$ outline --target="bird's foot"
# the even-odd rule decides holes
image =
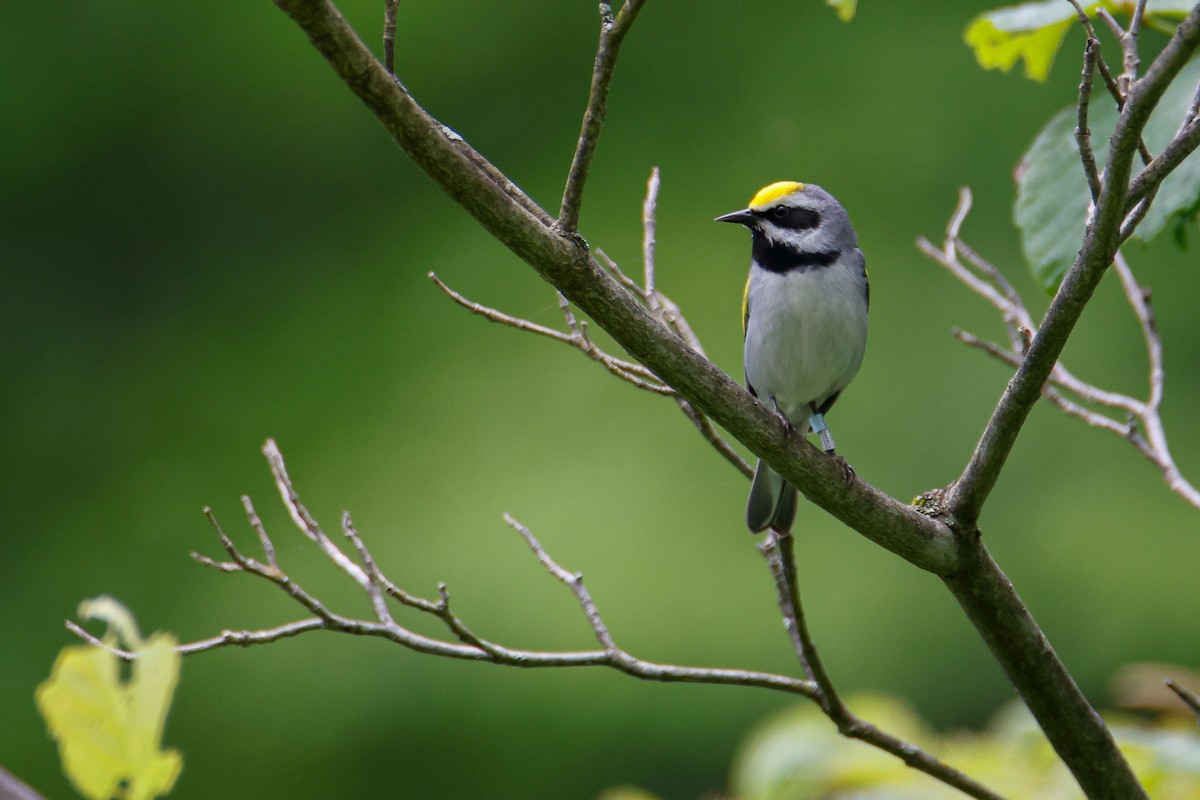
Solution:
[[[826,452],[840,467],[842,471],[845,483],[848,487],[856,477],[856,473],[852,466],[841,456],[831,450]]]
[[[771,398],[771,405],[772,409],[776,415],[781,421],[789,433],[794,433],[796,430],[795,426],[792,422],[779,406],[773,395]]]

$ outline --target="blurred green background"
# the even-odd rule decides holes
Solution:
[[[185,640],[301,617],[278,591],[259,581],[202,570],[186,554],[220,549],[199,510],[208,503],[239,542],[253,544],[237,498],[252,495],[288,570],[343,612],[369,614],[365,601],[289,526],[257,448],[277,437],[305,502],[331,531],[345,508],[395,581],[429,597],[446,580],[461,614],[480,634],[516,647],[588,648],[593,642],[571,595],[543,572],[499,515],[507,510],[527,524],[566,568],[582,571],[619,643],[648,660],[796,672],[763,562],[740,522],[747,482],[711,452],[669,401],[635,392],[561,345],[487,324],[444,299],[425,276],[431,269],[469,297],[545,324],[560,324],[552,291],[457,208],[400,152],[283,14],[265,0],[194,3],[76,2],[68,12],[12,0],[0,6],[0,338],[3,547],[0,563],[0,761],[51,798],[72,796],[31,696],[69,636],[61,626],[81,599],[109,592],[131,607],[145,630],[169,629]],[[1006,269],[1039,313],[1045,302],[1024,271],[1010,217],[1013,166],[1042,123],[1074,97],[1081,35],[1073,30],[1047,84],[978,69],[960,34],[985,2],[864,3],[849,26],[816,0],[775,4],[650,2],[625,45],[583,210],[582,233],[633,272],[640,254],[640,207],[650,167],[661,166],[658,285],[682,306],[716,363],[740,377],[739,299],[748,253],[746,235],[709,222],[777,178],[822,183],[849,207],[872,271],[872,335],[863,371],[831,419],[841,449],[863,478],[903,499],[951,480],[962,467],[1009,373],[950,338],[952,325],[999,337],[996,315],[914,250],[918,234],[938,240],[962,184],[977,194],[966,240]],[[187,658],[165,740],[187,759],[174,797],[586,797],[625,781],[680,799],[722,789],[739,741],[793,698],[750,689],[649,685],[605,670],[529,672],[427,658],[383,643],[315,633],[271,646]],[[1064,418],[1043,403],[1035,411],[982,520],[988,543],[1088,695],[1103,706],[1113,670],[1130,661],[1200,662],[1195,600],[1199,515],[1166,489],[1155,470],[1122,441]],[[397,67],[416,97],[548,208],[556,209],[586,94],[597,26],[595,2],[402,2]],[[840,686],[901,694],[939,727],[978,726],[1013,693],[941,585],[809,507],[800,517],[800,570],[813,631]],[[1196,257],[1163,243],[1130,252],[1141,279],[1153,286],[1167,353],[1166,422],[1181,469],[1200,478],[1200,333],[1195,312]],[[1106,280],[1066,354],[1074,371],[1111,389],[1143,392],[1144,349],[1114,280]],[[352,0],[342,7],[367,41],[379,41],[383,3]]]

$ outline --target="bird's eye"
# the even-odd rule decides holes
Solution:
[[[773,220],[777,227],[794,230],[804,230],[813,229],[819,226],[821,218],[818,212],[804,208],[782,205],[771,208],[766,214]]]

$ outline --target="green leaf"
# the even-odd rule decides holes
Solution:
[[[1034,277],[1048,292],[1053,292],[1074,261],[1082,242],[1090,203],[1090,194],[1082,170],[1074,133],[1078,118],[1074,105],[1056,114],[1038,135],[1017,169],[1017,194],[1013,218],[1020,232],[1023,252]],[[1193,156],[1185,160],[1162,184],[1150,210],[1132,237],[1147,242],[1167,227],[1188,223],[1200,207],[1200,159]],[[1173,138],[1193,98],[1200,75],[1200,58],[1186,65],[1164,95],[1144,131],[1144,138],[1151,152],[1158,152]],[[1089,117],[1092,146],[1101,170],[1107,158],[1108,141],[1118,113],[1108,96],[1098,87],[1093,94]]]
[[[986,69],[1011,70],[1018,60],[1024,60],[1026,77],[1039,82],[1045,81],[1066,32],[1077,21],[1077,13],[1067,0],[1043,0],[998,9],[982,14],[970,23],[964,35],[964,40],[973,50],[979,64]],[[1146,20],[1160,28],[1171,20],[1181,18],[1191,10],[1191,0],[1158,0],[1147,4]],[[1116,12],[1131,13],[1135,3],[1115,0],[1081,3],[1086,13],[1093,16],[1100,7]]]
[[[1074,10],[1066,0],[1047,0],[987,12],[971,22],[964,35],[964,40],[974,51],[978,63],[985,69],[1011,70],[1018,60],[1024,60],[1026,77],[1038,81],[1046,80],[1054,58],[1066,32],[1076,16]],[[1093,3],[1085,7],[1090,12],[1101,3]]]
[[[857,0],[826,0],[827,4],[835,9],[839,19],[843,22],[848,22],[852,20],[856,12]]]
[[[179,751],[161,749],[162,732],[178,675],[180,657],[175,651],[176,640],[168,634],[157,633],[143,641],[131,614],[111,597],[81,603],[80,616],[105,619],[110,627],[103,640],[112,648],[120,641],[136,653],[128,680],[122,680],[120,659],[107,649],[88,645],[68,646],[59,653],[49,678],[38,687],[34,697],[52,736],[58,743],[65,773],[82,795],[93,800],[121,797],[125,800],[147,800],[169,793],[183,765]]]

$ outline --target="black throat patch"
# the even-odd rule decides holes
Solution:
[[[796,271],[805,271],[831,266],[841,255],[843,251],[837,250],[806,252],[800,252],[786,245],[773,242],[765,236],[755,232],[752,238],[752,259],[761,267],[771,272],[781,274]]]

